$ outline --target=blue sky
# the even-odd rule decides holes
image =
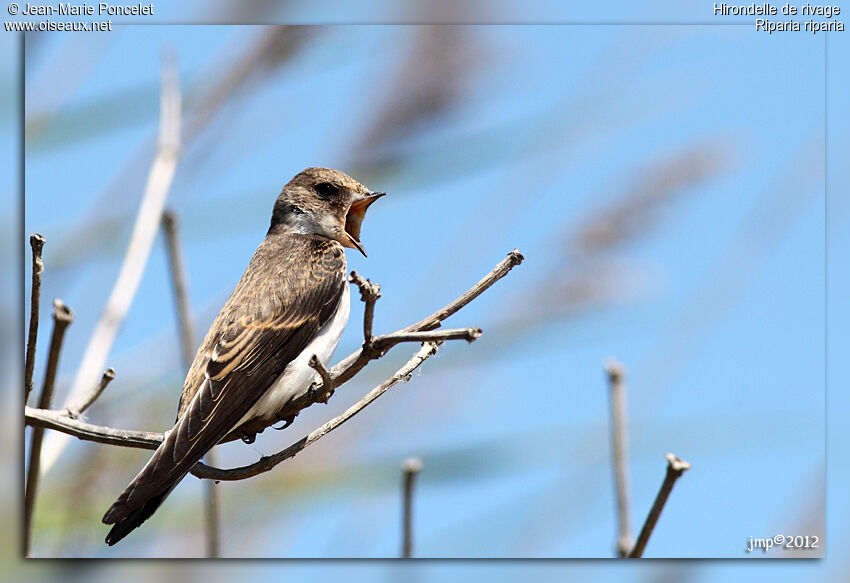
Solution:
[[[451,323],[482,326],[486,334],[475,345],[450,345],[415,378],[314,448],[268,476],[223,487],[228,549],[233,556],[394,556],[397,544],[397,490],[392,461],[416,454],[426,460],[417,505],[419,555],[443,557],[610,557],[615,534],[602,359],[613,355],[628,366],[633,525],[639,526],[663,476],[664,453],[672,450],[695,465],[677,484],[646,556],[742,558],[748,537],[796,532],[819,507],[825,458],[824,36],[761,35],[746,27],[529,26],[467,28],[457,35],[473,56],[460,67],[458,95],[408,136],[390,142],[396,161],[369,186],[391,194],[370,210],[362,234],[370,259],[349,256],[350,266],[383,285],[375,326],[383,332],[412,322],[461,292],[516,246],[528,260]],[[41,134],[28,143],[25,233],[39,231],[47,237],[44,298],[62,296],[78,313],[63,358],[59,390],[66,389],[115,276],[141,190],[156,124],[157,77],[163,48],[177,55],[187,101],[253,41],[256,27],[127,27],[97,40],[57,35],[44,40],[27,68],[27,116],[54,111]],[[264,232],[275,195],[286,179],[306,165],[369,167],[352,147],[398,88],[392,83],[420,29],[407,27],[344,27],[321,31],[292,61],[263,74],[233,99],[186,150],[168,203],[181,217],[191,294],[200,334],[223,302]],[[164,250],[158,240],[135,301],[109,359],[120,373],[99,410],[118,426],[163,430],[171,420],[180,373]],[[44,541],[43,552],[89,556],[190,556],[197,553],[199,520],[191,508],[200,487],[192,479],[167,502],[179,512],[154,519],[123,547],[105,551],[95,512],[67,547],[59,535]],[[339,393],[328,407],[306,411],[291,430],[221,451],[226,462],[243,463],[295,440],[381,379],[377,371]],[[590,253],[576,244],[581,230],[618,203],[640,194],[640,184],[669,197],[627,212],[623,241]],[[838,249],[846,238],[847,205],[837,194],[830,202],[830,243]],[[577,278],[603,290],[586,303],[568,301],[551,289]],[[147,455],[101,457],[121,470],[101,482],[118,488]],[[78,251],[88,225],[109,219],[119,226],[93,249]],[[342,340],[338,357],[357,347],[359,326],[352,325]],[[832,299],[846,286],[846,272],[830,272]],[[98,445],[72,443],[66,465]],[[832,151],[846,151],[846,137],[836,130],[829,135]],[[830,352],[839,355],[847,340],[833,327]],[[830,127],[847,127],[846,113],[833,106]],[[830,75],[831,90],[846,95],[846,80]],[[133,110],[97,114],[124,100]],[[829,38],[832,57],[847,43]],[[840,406],[843,396],[832,391],[829,407]],[[833,495],[829,509],[847,512]],[[691,163],[702,175],[680,174]],[[152,393],[165,404],[146,407]]]

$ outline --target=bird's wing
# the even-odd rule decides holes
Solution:
[[[304,349],[336,311],[346,285],[344,256],[340,246],[325,245],[325,249],[313,251],[308,276],[276,278],[249,268],[209,332],[217,331],[206,366],[205,378],[173,428],[147,464],[104,515],[103,523],[112,524],[130,518],[134,523],[127,532],[149,517],[165,496],[199,459],[232,429],[261,397],[290,362]],[[138,510],[149,501],[156,501],[155,506],[139,515]]]

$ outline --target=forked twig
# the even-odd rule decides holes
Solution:
[[[255,463],[246,466],[225,470],[211,467],[199,462],[192,468],[192,474],[198,477],[216,480],[240,480],[269,471],[281,462],[294,456],[308,446],[335,429],[354,416],[396,384],[407,379],[422,363],[437,352],[438,344],[433,342],[428,342],[423,345],[416,354],[390,377],[382,383],[374,388],[356,403],[350,407],[343,413],[320,427],[282,451],[272,455],[263,457]]]
[[[364,339],[364,343],[368,345],[372,340],[372,333],[375,303],[381,296],[379,284],[373,283],[368,279],[363,278],[353,270],[350,275],[350,281],[358,286],[361,295],[361,299],[364,303],[364,317],[363,321]]]
[[[49,409],[52,399],[64,335],[67,328],[73,320],[73,311],[69,308],[59,299],[55,299],[53,303],[54,307],[53,317],[54,323],[50,344],[45,376],[39,403],[40,409]],[[44,433],[43,427],[34,427],[32,432],[25,490],[24,513],[24,555],[29,557],[32,541],[32,521],[37,495],[41,462],[41,450]]]

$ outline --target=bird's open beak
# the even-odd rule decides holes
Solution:
[[[360,233],[361,225],[367,209],[374,201],[387,194],[383,192],[375,192],[367,195],[353,202],[350,207],[346,216],[345,227],[345,233],[349,241],[343,243],[344,246],[357,249],[365,256],[367,255],[360,241]]]

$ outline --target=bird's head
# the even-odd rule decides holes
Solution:
[[[317,234],[337,241],[346,247],[358,249],[365,257],[366,253],[360,241],[360,228],[367,209],[373,202],[386,193],[373,192],[343,172],[329,168],[311,167],[300,172],[286,184],[275,203],[269,232],[279,229],[302,234]]]

